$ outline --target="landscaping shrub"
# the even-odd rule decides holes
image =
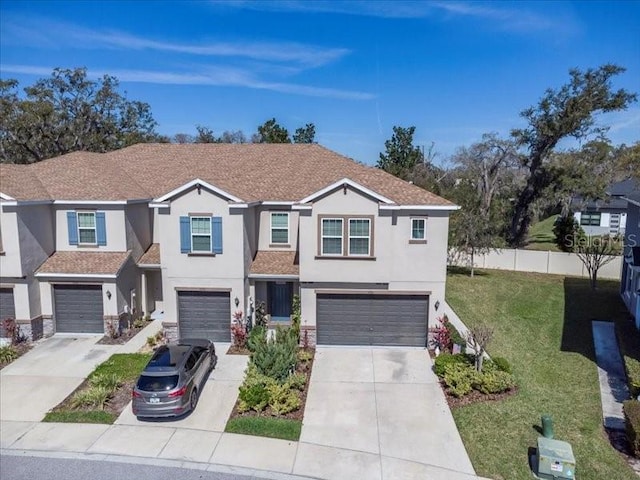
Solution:
[[[447,316],[445,315],[438,318],[437,321],[438,322],[437,326],[432,329],[433,333],[432,341],[432,345],[434,349],[436,348],[443,352],[447,351],[451,351],[452,343],[450,334],[448,326],[449,322]]]
[[[89,388],[78,392],[73,397],[71,403],[72,408],[76,409],[87,408],[98,408],[99,410],[103,410],[104,406],[113,392],[106,389],[106,388],[99,386],[93,386]]]
[[[11,345],[8,345],[0,347],[0,363],[7,364],[18,358],[18,352],[14,346]]]
[[[289,382],[282,384],[274,384],[267,387],[268,394],[269,398],[268,403],[273,413],[280,415],[288,413],[296,410],[301,407],[301,402],[297,392]]]
[[[248,338],[246,327],[242,322],[238,322],[231,325],[231,330],[233,341],[233,345],[238,348],[245,348],[247,343],[247,336]]]
[[[147,323],[146,318],[142,317],[139,317],[134,320],[132,325],[134,329],[135,328],[143,328],[146,324]]]
[[[445,370],[448,365],[458,364],[465,365],[471,365],[471,361],[470,361],[468,356],[464,354],[457,354],[453,355],[448,353],[443,353],[435,358],[434,365],[434,373],[439,377],[443,377],[445,373]]]
[[[10,339],[11,345],[16,345],[27,341],[28,340],[27,336],[22,333],[20,326],[13,318],[7,318],[1,321],[0,329],[5,333],[6,337]]]
[[[286,382],[293,388],[302,391],[306,384],[307,379],[305,374],[301,373],[293,373]]]
[[[89,383],[92,387],[103,388],[111,393],[113,393],[123,383],[117,374],[113,373],[110,374],[106,373],[103,373],[92,376],[89,380]]]
[[[266,329],[267,324],[266,309],[266,305],[264,301],[260,301],[262,302],[258,302],[255,308],[255,327],[265,327]]]
[[[454,396],[459,398],[470,393],[473,389],[473,385],[478,383],[479,379],[479,375],[473,366],[459,363],[454,363],[446,366],[443,378],[448,391]]]
[[[297,359],[297,343],[294,336],[290,333],[289,329],[277,327],[275,339],[270,339],[263,344],[259,344],[256,349],[251,355],[251,361],[257,368],[259,372],[272,378],[282,383],[286,380],[295,367]]]
[[[498,370],[508,373],[513,373],[512,368],[508,360],[502,357],[492,357],[492,362]]]
[[[275,380],[259,372],[257,368],[254,364],[250,363],[246,371],[246,375],[244,381],[239,390],[239,410],[242,412],[250,410],[261,411],[265,408],[269,400],[269,394],[267,388],[271,385],[276,384]]]
[[[300,337],[301,315],[301,308],[300,297],[294,294],[292,302],[291,325],[290,330],[296,341],[297,346],[300,342]]]
[[[500,370],[491,370],[485,369],[478,377],[476,381],[472,386],[475,389],[485,394],[496,394],[508,391],[516,385],[513,377],[510,373]]]
[[[266,328],[262,326],[256,326],[252,328],[247,340],[247,347],[250,352],[255,352],[259,345],[264,345],[268,342],[266,336],[267,332]]]
[[[627,437],[636,457],[640,456],[640,402],[636,400],[628,400],[623,403],[623,410],[625,418],[626,429]]]
[[[453,325],[447,320],[446,327],[452,344],[457,345],[464,347],[466,346],[466,341],[463,337]]]
[[[579,224],[575,219],[572,212],[570,212],[565,216],[561,216],[556,219],[553,229],[554,237],[554,242],[562,252],[573,252],[576,242],[577,237],[584,235],[584,233]]]
[[[633,398],[637,398],[640,393],[640,362],[637,360],[628,356],[624,356],[625,363],[629,385],[630,393]]]
[[[302,349],[298,351],[297,355],[298,361],[303,362],[301,363],[306,363],[310,362],[313,358],[313,353],[309,351]]]

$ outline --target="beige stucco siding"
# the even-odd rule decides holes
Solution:
[[[3,253],[0,257],[0,275],[3,277],[14,277],[18,278],[23,276],[21,259],[20,254],[20,248],[16,207],[11,207],[3,205],[0,210],[0,234],[2,237],[2,247]]]
[[[298,223],[299,213],[296,211],[290,211],[288,208],[272,206],[274,207],[265,206],[259,208],[259,250],[295,251],[297,249],[298,237]],[[271,244],[271,212],[276,213],[288,213],[289,217],[289,242],[285,245]]]
[[[61,251],[75,251],[80,248],[84,251],[127,251],[127,231],[125,219],[125,205],[114,205],[96,206],[76,205],[78,206],[59,206],[55,207],[56,234],[56,250]],[[84,210],[89,211],[105,211],[105,216],[106,238],[107,242],[106,246],[97,246],[93,247],[70,245],[69,240],[67,220],[67,211],[82,211]]]
[[[152,213],[148,207],[148,203],[139,203],[127,205],[125,211],[125,222],[127,246],[127,250],[131,250],[133,258],[136,261],[144,253],[152,242]],[[107,243],[110,241],[107,236]]]
[[[226,200],[204,189],[199,194],[193,189],[173,199],[170,208],[159,209],[157,229],[161,238],[163,296],[166,321],[177,321],[177,289],[201,288],[214,289],[231,289],[230,299],[232,313],[236,308],[233,302],[236,295],[241,303],[240,308],[244,308],[245,286],[245,224],[242,209],[237,209],[231,214]],[[223,253],[214,255],[181,254],[180,243],[180,217],[194,213],[207,214],[222,218]]]
[[[332,282],[341,282],[346,289],[348,283],[360,285],[367,284],[388,287],[391,294],[393,290],[400,291],[431,292],[429,311],[430,323],[439,315],[435,308],[435,301],[443,303],[445,290],[448,226],[448,213],[434,210],[402,211],[380,211],[378,201],[349,188],[345,192],[339,189],[315,202],[311,214],[301,214],[300,219],[300,270],[302,315],[305,325],[316,325],[316,289]],[[373,217],[372,252],[374,259],[340,259],[319,257],[319,216],[331,215]],[[426,218],[427,243],[410,244],[410,220],[415,217]]]

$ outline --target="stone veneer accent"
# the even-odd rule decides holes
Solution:
[[[30,320],[16,320],[16,322],[19,327],[21,333],[26,336],[29,341],[35,341],[43,337],[43,316],[37,316]]]
[[[308,326],[302,325],[300,333],[300,345],[302,346],[304,341],[305,333],[306,331],[309,346],[314,347],[316,346],[316,337],[317,339],[316,330],[316,326]]]
[[[42,329],[43,337],[47,338],[48,337],[52,336],[55,332],[55,330],[53,318],[51,315],[42,315]]]
[[[162,326],[164,331],[165,338],[169,343],[178,341],[178,327],[177,322],[162,322]]]
[[[124,329],[126,329],[128,325],[128,313],[123,313],[117,316],[111,315],[107,315],[103,316],[104,328],[104,334],[109,336],[110,328],[117,328],[118,333],[122,333]]]

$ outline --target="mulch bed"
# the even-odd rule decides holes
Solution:
[[[233,345],[231,345],[227,351],[226,354],[233,355],[250,355],[250,351],[245,347],[240,347]]]
[[[625,432],[622,431],[605,428],[605,432],[612,447],[620,453],[620,454],[635,472],[636,474],[640,476],[640,459],[635,457],[632,449]]]
[[[17,352],[17,358],[9,362],[0,362],[0,370],[10,364],[18,358],[23,355],[27,352],[32,348],[33,344],[29,342],[23,342],[17,344],[13,346]]]
[[[310,379],[314,361],[314,356],[308,363],[299,362],[295,373],[302,373],[306,375],[307,379],[304,390],[300,394],[301,405],[298,410],[281,415],[272,413],[270,407],[267,406],[262,412],[256,412],[252,410],[242,413],[238,412],[238,407],[239,399],[237,400],[231,413],[230,418],[243,417],[272,417],[303,421],[303,420],[307,397],[310,384]],[[311,352],[315,355],[315,349],[311,348],[305,348],[304,350]]]
[[[132,391],[136,381],[129,381],[120,386],[104,406],[103,410],[118,417],[130,402],[132,397]],[[85,379],[78,387],[59,404],[51,410],[55,412],[62,411],[95,411],[97,408],[85,408],[75,409],[71,407],[71,402],[74,395],[78,392],[90,387],[88,379]]]
[[[143,326],[139,327],[133,327],[124,331],[117,337],[112,337],[108,335],[103,336],[97,343],[103,345],[121,345],[127,342],[135,336],[151,322],[146,322]]]
[[[472,404],[486,402],[496,402],[501,401],[516,394],[517,394],[517,387],[505,392],[498,394],[485,394],[476,390],[475,390],[464,396],[459,398],[454,396],[447,391],[446,387],[442,381],[440,381],[441,388],[443,389],[448,404],[451,409],[457,408]]]

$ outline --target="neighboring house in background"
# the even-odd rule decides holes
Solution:
[[[640,186],[634,179],[628,179],[611,185],[607,190],[607,198],[595,201],[586,201],[582,198],[578,196],[572,198],[571,205],[571,209],[575,210],[574,217],[586,234],[590,236],[613,235],[624,235],[627,221],[627,201],[623,198],[632,192]]]
[[[625,233],[624,260],[622,267],[621,278],[621,294],[624,302],[630,312],[634,318],[636,326],[640,329],[640,187],[635,192],[631,193],[624,197],[628,204],[627,228]]]
[[[366,167],[318,145],[141,144],[105,154],[75,153],[31,165],[3,165],[0,170],[3,254],[0,258],[0,307],[2,316],[12,315],[36,336],[60,332],[102,332],[132,316],[156,312],[173,336],[210,338],[215,341],[229,341],[232,313],[238,310],[248,312],[262,300],[272,320],[290,320],[293,295],[301,296],[302,326],[311,343],[426,346],[428,325],[445,299],[447,245],[449,213],[458,208],[450,202],[373,167]]]

